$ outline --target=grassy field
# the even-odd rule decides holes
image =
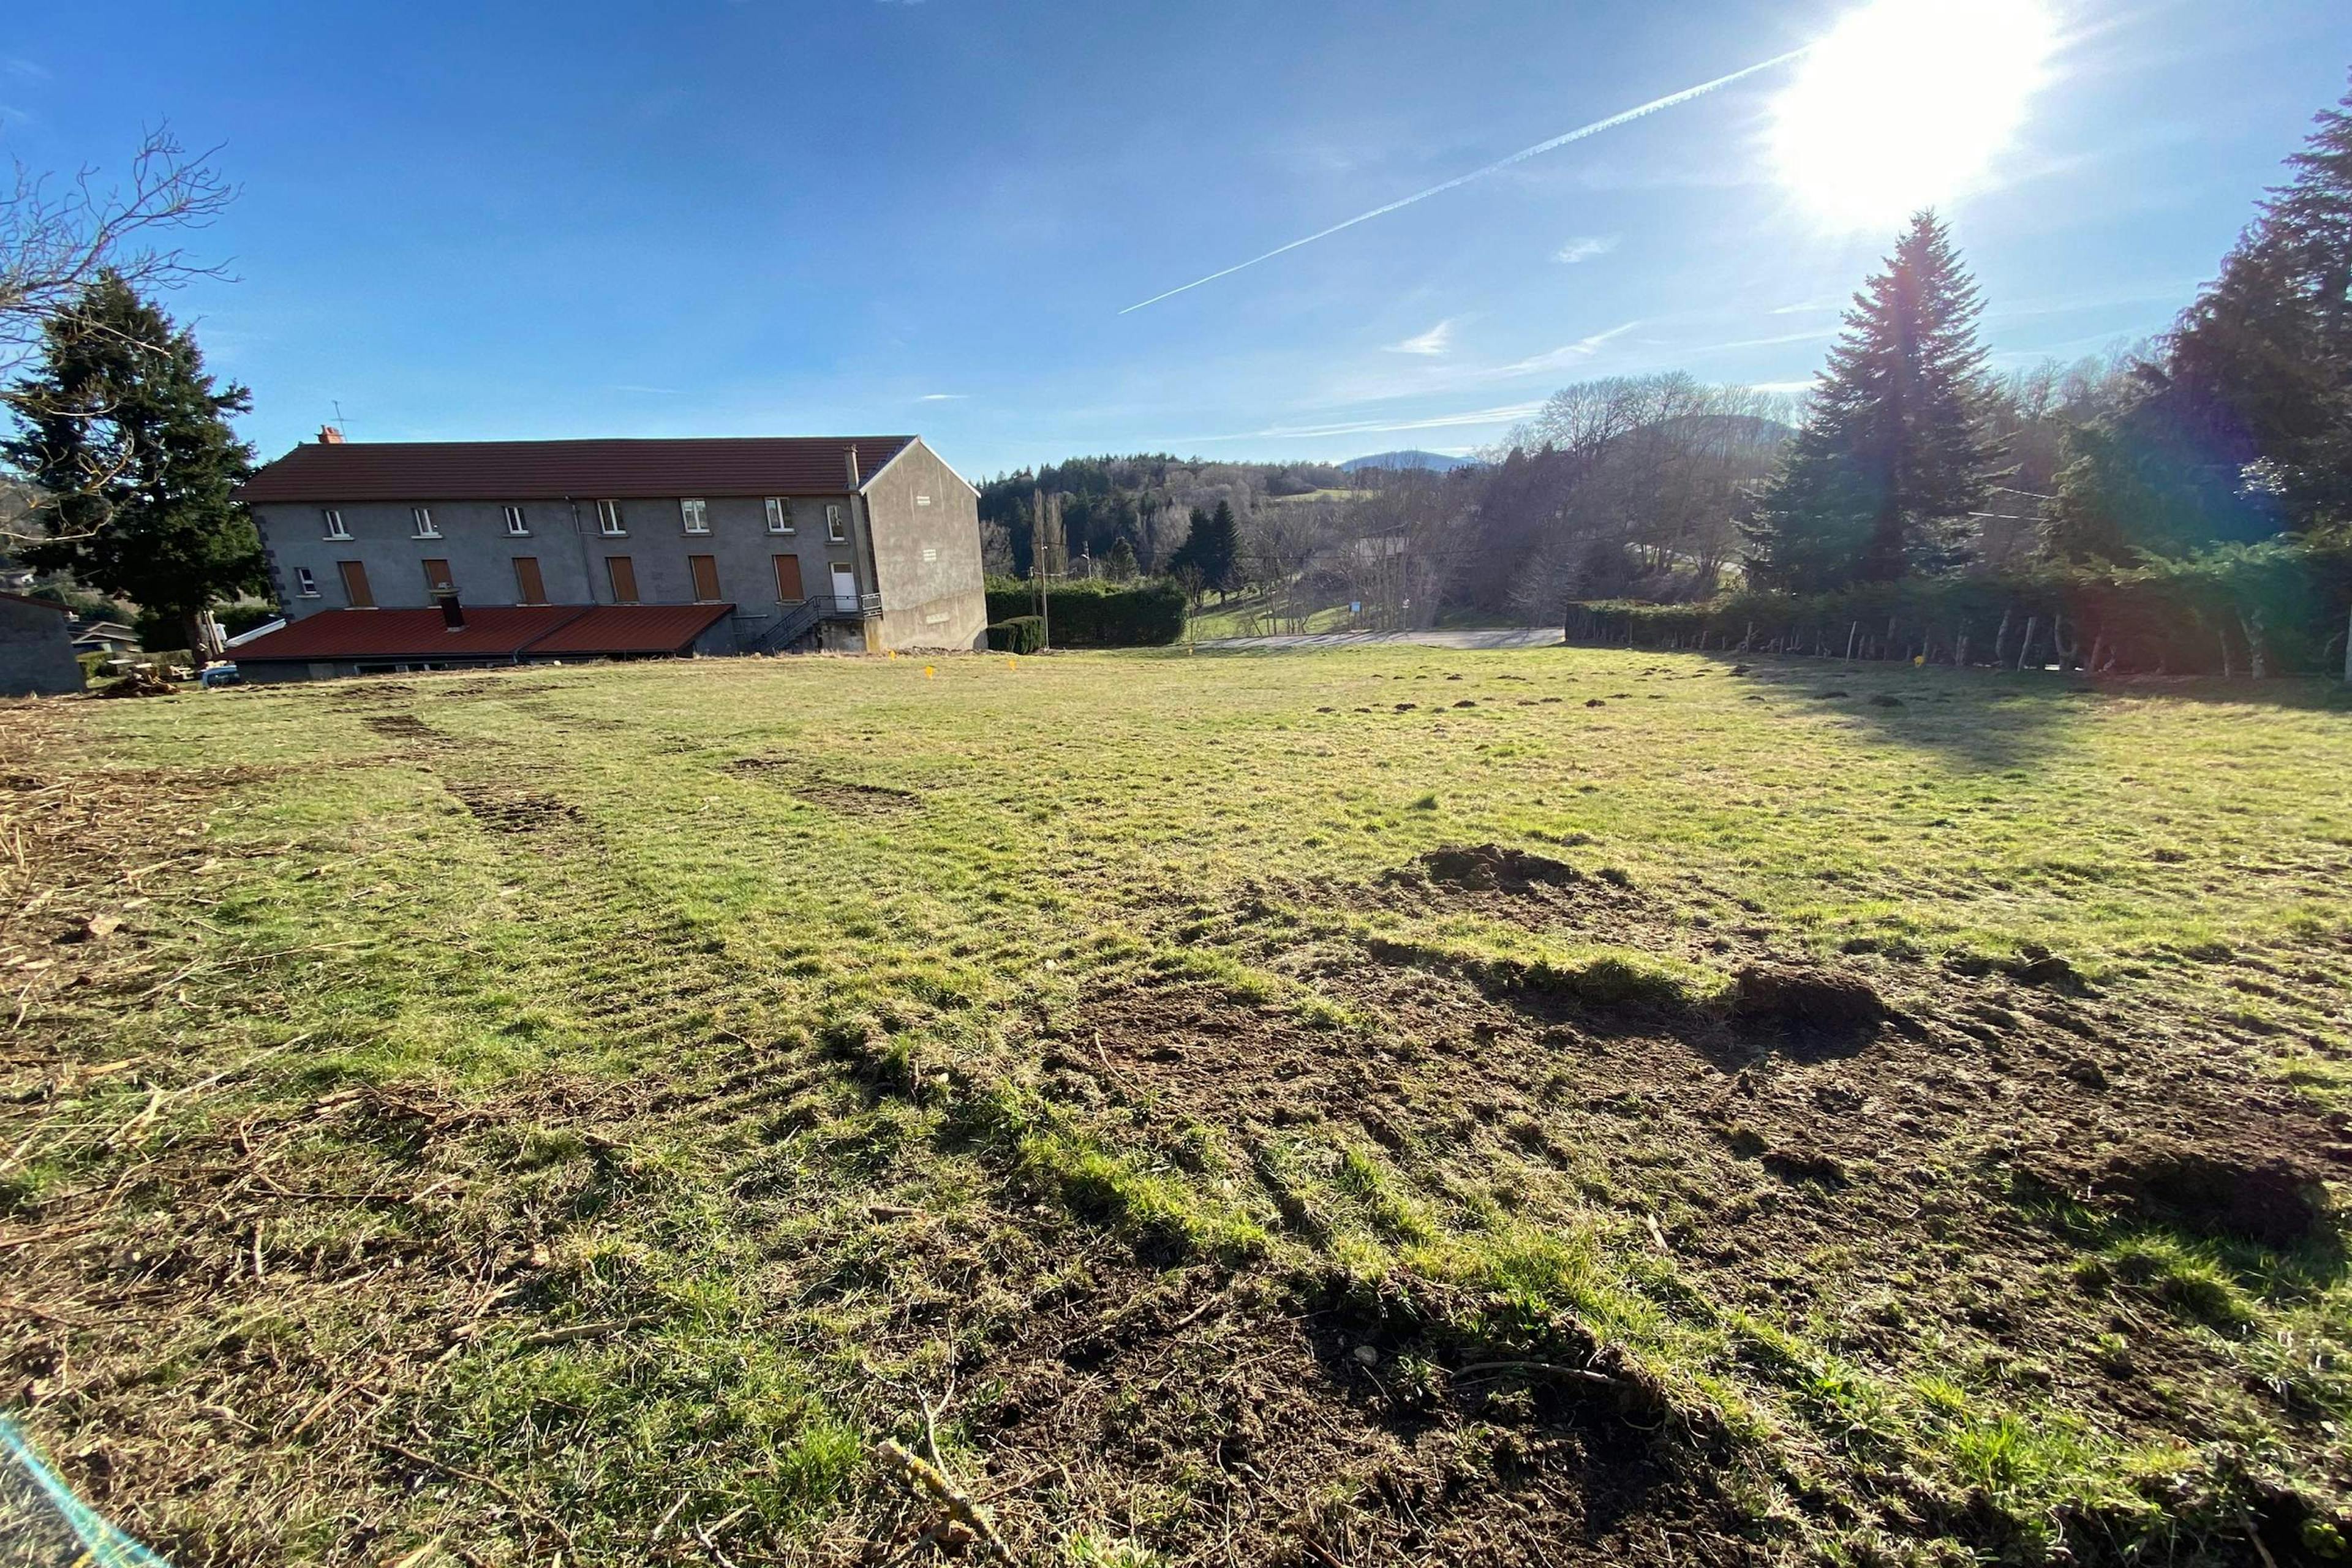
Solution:
[[[2352,1523],[2352,1292],[2324,1184],[2352,1152],[2352,706],[2324,688],[2081,687],[2063,679],[1557,649],[1485,654],[1389,647],[1323,654],[755,660],[500,672],[15,708],[0,715],[1,1020],[0,1298],[9,1408],[85,1496],[177,1563],[875,1563],[995,1551],[1034,1564],[2330,1561]],[[993,1531],[950,1518],[883,1442],[924,1457]]]
[[[1303,632],[1317,633],[1354,630],[1356,618],[1344,602],[1314,607],[1306,613],[1301,626],[1289,619],[1296,607],[1286,601],[1279,604],[1261,595],[1235,595],[1222,604],[1211,600],[1191,621],[1191,634],[1195,641]],[[1517,626],[1510,618],[1449,611],[1438,616],[1437,626],[1450,629]]]

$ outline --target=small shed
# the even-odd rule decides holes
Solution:
[[[53,695],[81,690],[85,685],[83,671],[75,656],[70,629],[70,612],[62,604],[0,592],[0,696]]]
[[[72,645],[78,653],[102,653],[111,658],[138,651],[141,646],[137,633],[132,627],[110,620],[96,620],[75,626]]]

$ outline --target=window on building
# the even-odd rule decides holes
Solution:
[[[706,502],[702,499],[681,499],[680,507],[685,531],[694,534],[706,534],[709,531]]]
[[[421,562],[428,593],[437,590],[454,590],[456,585],[447,560],[428,558]]]
[[[439,538],[439,531],[428,507],[414,507],[412,510],[415,538]]]
[[[768,531],[775,534],[791,535],[795,531],[794,521],[790,501],[786,498],[772,497],[764,498]]]
[[[638,593],[632,558],[627,556],[611,556],[606,558],[608,581],[613,603],[619,605],[633,605],[638,602]]]
[[[507,505],[501,508],[507,531],[511,536],[524,536],[530,533],[525,510],[519,505]]]
[[[324,509],[321,513],[324,528],[324,537],[332,540],[348,540],[351,536],[339,509]]]
[[[320,595],[314,574],[309,567],[297,567],[295,571],[297,595],[301,597],[316,597]]]
[[[927,563],[935,563],[938,559],[938,550],[934,547],[925,547],[922,552],[922,561]]]
[[[795,604],[806,598],[800,557],[791,554],[777,554],[773,558],[778,596],[780,603]]]
[[[625,532],[622,510],[618,500],[607,500],[596,502],[596,510],[601,532],[608,536],[619,536]]]
[[[353,608],[372,608],[375,605],[363,562],[341,561],[337,564],[347,605]]]
[[[838,504],[827,504],[826,510],[828,539],[834,542],[843,542],[847,538],[843,507]]]
[[[513,563],[519,604],[529,605],[543,605],[548,602],[538,558],[530,556],[514,557]]]
[[[705,603],[718,602],[722,598],[715,557],[708,554],[690,554],[688,558],[695,601]]]

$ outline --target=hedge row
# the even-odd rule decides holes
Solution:
[[[1702,604],[1664,605],[1619,601],[1571,605],[1564,626],[1568,640],[1661,648],[1716,648],[2022,668],[2050,666],[2095,672],[2243,675],[2346,672],[2347,616],[2352,616],[2352,547],[2334,542],[2235,547],[2188,561],[2165,561],[2130,569],[2046,565],[1993,574],[1874,584],[1816,597],[1748,591]]]
[[[1076,582],[1051,585],[1045,614],[1051,645],[1055,647],[1156,646],[1175,643],[1183,636],[1187,602],[1181,585],[1163,579],[1150,579],[1129,584]],[[1038,614],[1035,584],[1011,579],[993,578],[987,584],[988,618],[992,623],[1005,623]]]
[[[991,624],[986,628],[987,646],[992,650],[1018,654],[1035,653],[1045,647],[1045,621],[1037,616],[1019,616]]]

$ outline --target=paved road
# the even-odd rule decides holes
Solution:
[[[1196,646],[1204,652],[1312,649],[1386,644],[1410,644],[1465,649],[1515,648],[1556,646],[1563,640],[1560,628],[1533,626],[1386,632],[1341,632],[1203,639]]]

